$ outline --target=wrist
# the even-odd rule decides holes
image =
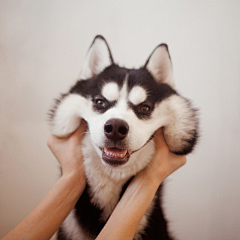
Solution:
[[[81,161],[75,160],[74,159],[70,159],[70,160],[61,165],[62,172],[62,176],[65,176],[71,178],[85,178],[85,174],[83,164]]]
[[[154,166],[149,165],[138,174],[142,179],[142,181],[143,181],[150,186],[151,186],[157,189],[161,183],[162,183],[165,178],[163,175],[163,173],[158,170],[160,169],[156,169],[152,167]]]
[[[151,173],[152,172],[144,168],[144,170],[137,174],[137,175],[134,179],[134,181],[136,181],[138,186],[144,189],[147,189],[150,195],[151,192],[155,194],[155,193],[162,182],[163,180],[162,178],[155,174]]]
[[[86,186],[86,178],[84,172],[76,171],[72,171],[70,172],[65,172],[61,177],[62,180],[66,182],[69,186],[69,188],[71,188],[77,193],[82,194],[82,193]]]

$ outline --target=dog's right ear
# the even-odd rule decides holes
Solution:
[[[112,55],[109,47],[105,39],[101,35],[97,35],[94,39],[92,44],[90,47],[84,62],[82,70],[80,77],[80,79],[84,79],[83,80],[91,78],[96,75],[103,71],[105,68],[113,64],[114,63]]]
[[[159,44],[154,50],[151,54],[147,61],[145,65],[146,69],[150,72],[156,81],[160,83],[164,83],[169,85],[173,88],[174,88],[173,75],[171,59],[169,54],[168,47],[166,44]]]

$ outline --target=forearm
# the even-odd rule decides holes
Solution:
[[[2,239],[3,240],[22,239],[27,240],[50,239],[54,232],[59,228],[61,224],[67,216],[76,203],[78,199],[81,195],[85,187],[85,177],[80,177],[76,175],[72,174],[68,174],[67,176],[63,175],[56,183],[53,187],[39,204],[18,226]]]
[[[116,207],[108,221],[106,225],[98,236],[96,240],[104,240],[108,239],[115,240],[128,240],[132,239],[141,220],[148,207],[153,199],[156,192],[161,182],[157,179],[146,178],[146,176],[139,174],[131,183],[128,187],[122,198]]]

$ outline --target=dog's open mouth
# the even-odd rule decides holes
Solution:
[[[122,149],[114,147],[112,148],[104,147],[102,150],[102,159],[108,164],[115,167],[125,164],[129,159],[130,155],[131,155],[132,151],[126,149]]]

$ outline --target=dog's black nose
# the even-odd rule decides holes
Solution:
[[[108,138],[114,141],[118,141],[123,139],[127,136],[129,129],[129,128],[128,124],[124,121],[120,119],[109,119],[104,126],[104,132],[107,138]]]

